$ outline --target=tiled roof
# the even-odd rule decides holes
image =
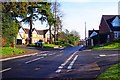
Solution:
[[[29,34],[29,29],[25,28],[23,28],[26,34]]]
[[[106,21],[109,26],[108,27],[113,31],[120,31],[120,26],[116,27],[115,27],[111,24],[112,22],[115,18],[117,16],[120,18],[120,15],[107,15],[103,15],[103,17]]]
[[[34,28],[33,29],[32,31],[37,30],[35,31],[39,34],[46,34],[48,30],[49,29],[42,30],[38,30]],[[26,34],[30,33],[29,32],[29,29],[25,28],[23,28]]]

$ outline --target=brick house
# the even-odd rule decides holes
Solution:
[[[99,27],[99,35],[101,43],[108,42],[112,42],[114,39],[119,38],[120,38],[120,15],[103,15],[101,19],[101,21]]]
[[[34,28],[33,27],[32,34],[32,43],[34,43],[40,40],[43,40],[45,44],[47,41],[48,37],[46,33],[48,32],[48,29],[42,30],[38,30]],[[28,44],[29,42],[29,29],[21,27],[18,32],[17,37],[17,44]]]

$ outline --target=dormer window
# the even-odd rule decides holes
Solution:
[[[120,20],[118,16],[116,16],[114,20],[112,22],[112,26],[115,27],[120,27]]]

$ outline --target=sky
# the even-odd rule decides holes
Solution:
[[[80,38],[83,39],[85,38],[85,23],[86,21],[87,34],[88,36],[88,30],[94,30],[92,29],[98,30],[99,28],[99,26],[102,15],[118,15],[118,1],[120,0],[58,0],[56,1],[60,2],[60,10],[62,11],[63,15],[62,20],[63,30],[66,29],[70,30],[69,31],[75,30],[80,33]],[[49,27],[46,27],[45,22],[42,26],[40,21],[36,21],[33,26],[37,29],[45,29]],[[53,1],[55,0],[51,0]]]

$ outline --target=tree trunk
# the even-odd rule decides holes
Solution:
[[[52,42],[52,37],[51,26],[49,27],[49,31],[50,41],[50,45]]]
[[[30,19],[30,25],[29,36],[29,44],[32,44],[32,16]]]
[[[54,23],[54,41],[56,41],[56,25]]]

